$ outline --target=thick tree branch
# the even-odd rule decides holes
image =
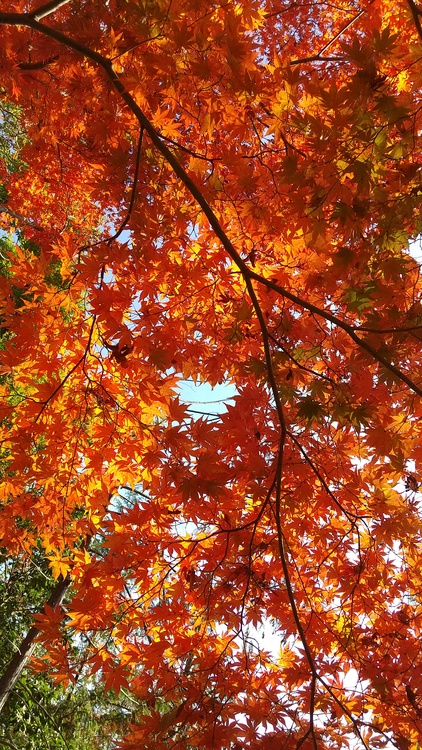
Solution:
[[[13,657],[4,673],[0,679],[0,714],[4,708],[12,691],[29,661],[36,646],[36,638],[40,632],[37,627],[32,626],[21,643],[17,652]],[[57,583],[52,592],[47,604],[54,609],[60,605],[71,583],[71,578],[69,574],[66,577]]]
[[[13,689],[29,661],[36,646],[36,639],[40,631],[36,626],[32,626],[25,637],[22,641],[16,654],[14,655],[4,673],[0,678],[0,715],[4,708]],[[72,579],[69,573],[65,578],[58,581],[55,586],[47,602],[48,605],[53,609],[60,606],[71,584]],[[92,536],[88,535],[82,543],[81,548],[88,551],[90,548]]]

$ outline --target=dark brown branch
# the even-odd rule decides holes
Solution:
[[[40,631],[36,626],[32,626],[25,637],[22,641],[16,654],[14,655],[4,673],[0,679],[0,715],[4,708],[11,693],[28,663],[36,646],[36,639]],[[72,580],[69,574],[57,582],[46,604],[54,610],[60,606],[71,584]],[[92,535],[87,535],[80,548],[89,551],[92,539]]]
[[[364,8],[355,15],[355,16],[344,24],[344,25],[326,45],[320,50],[319,55],[322,55],[336,40],[368,10],[368,8]],[[367,5],[371,5],[374,0],[373,0]]]
[[[250,277],[255,279],[264,285],[288,299],[298,306],[308,310],[314,314],[325,319],[346,332],[349,336],[358,346],[366,351],[377,361],[392,373],[400,380],[408,385],[410,389],[422,397],[422,388],[418,385],[410,378],[382,355],[377,352],[373,347],[357,335],[353,326],[343,321],[338,317],[290,292],[276,283],[257,274],[253,271],[248,269],[248,273]]]
[[[276,493],[276,499],[274,512],[277,531],[278,551],[282,566],[287,595],[295,624],[306,655],[312,677],[314,679],[318,678],[318,674],[313,655],[308,644],[303,626],[301,622],[291,581],[285,549],[285,543],[281,520],[281,475],[284,441],[287,434],[281,436],[279,452],[279,460],[277,470]]]
[[[85,360],[87,355],[85,352],[76,363],[66,374],[59,383],[57,387],[53,391],[49,397],[43,402],[37,402],[42,404],[41,408],[36,417],[34,421],[36,423],[41,416],[47,406],[53,399],[65,384],[70,377]]]
[[[422,325],[414,325],[416,326],[401,327],[386,329],[381,329],[373,328],[365,326],[359,326],[354,329],[357,331],[361,331],[378,334],[387,334],[400,333],[411,332],[422,329]]]
[[[358,13],[343,26],[334,36],[331,40],[328,41],[316,55],[301,59],[291,61],[290,65],[296,65],[309,62],[319,62],[344,61],[345,57],[323,57],[323,54],[354,22],[360,18],[362,14],[366,12],[367,8],[365,8]]]
[[[22,672],[27,665],[36,645],[36,638],[40,632],[37,627],[32,626],[25,637],[22,641],[17,652],[11,660],[6,670],[0,679],[0,713],[1,713],[13,689],[20,677]],[[71,578],[69,574],[66,577],[57,583],[51,594],[47,604],[54,609],[60,605],[71,583]]]
[[[282,479],[284,450],[287,434],[287,428],[282,405],[273,369],[268,332],[264,317],[253,287],[252,282],[248,275],[244,275],[245,282],[259,323],[263,342],[269,382],[276,406],[280,428],[280,434],[275,481],[275,508],[274,512],[277,530],[278,546],[289,603],[299,636],[303,646],[312,676],[313,685],[317,676],[317,671],[312,653],[306,638],[305,632],[300,619],[291,581],[284,549],[284,538],[281,517],[281,485]]]
[[[139,135],[135,164],[135,171],[131,191],[131,195],[128,209],[125,217],[117,231],[110,237],[103,238],[79,248],[78,255],[78,262],[82,253],[93,248],[105,243],[111,244],[114,241],[119,237],[128,223],[132,214],[135,201],[141,156],[144,130],[141,125],[140,137]]]
[[[70,370],[65,375],[51,394],[44,402],[40,402],[42,406],[35,419],[35,423],[38,421],[49,403],[51,402],[67,381],[82,363],[84,370],[85,363],[89,353],[94,329],[96,321],[96,317],[94,314],[92,321],[86,347],[84,353]],[[104,272],[104,266],[103,268],[102,277]]]
[[[45,68],[49,65],[56,61],[60,56],[56,55],[40,61],[23,63],[19,63],[18,67],[22,70],[29,71],[41,70]]]
[[[412,16],[420,38],[422,39],[422,27],[420,18],[422,15],[422,9],[419,8],[413,0],[407,0]]]
[[[275,335],[268,333],[269,337],[274,343],[279,350],[283,352],[290,361],[294,363],[297,368],[314,376],[324,380],[335,386],[337,385],[333,379],[328,376],[318,372],[299,363],[283,345],[279,339]]]
[[[120,226],[115,235],[112,236],[108,241],[110,242],[118,238],[129,221],[131,217],[136,197],[137,186],[138,180],[142,149],[144,129],[142,125],[139,136],[136,154],[134,175],[132,184],[130,201],[126,216]]]
[[[0,214],[2,213],[6,214],[15,219],[25,224],[30,226],[38,231],[42,231],[42,228],[30,219],[25,218],[25,217],[18,213],[17,213],[7,206],[0,204]]]
[[[326,493],[331,499],[333,502],[346,517],[352,527],[356,526],[356,521],[366,517],[354,513],[350,513],[338,500],[332,491],[330,490],[329,486],[316,465],[314,463],[309,457],[305,450],[304,450],[296,436],[289,430],[288,436],[297,447],[304,459],[320,482]]]
[[[318,62],[344,62],[345,58],[342,56],[322,56],[318,54],[304,58],[293,60],[290,63],[291,66],[295,66],[307,63]]]

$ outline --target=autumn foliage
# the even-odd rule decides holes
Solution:
[[[46,606],[34,619],[42,647],[32,667],[51,670],[58,681],[74,681],[81,667],[71,645],[73,635],[85,644],[84,669],[102,675],[107,689],[125,689],[142,708],[142,716],[120,746],[124,749],[302,750],[353,747],[416,750],[422,740],[422,552],[419,474],[422,457],[422,277],[414,243],[421,231],[422,7],[409,0],[345,0],[340,3],[269,0],[54,0],[39,8],[33,0],[16,0],[1,11],[0,70],[3,130],[10,107],[23,135],[9,141],[9,156],[20,160],[20,167],[1,162],[1,226],[8,243],[1,254],[1,544],[12,558],[42,548],[58,583],[68,576],[72,584],[63,607]],[[186,380],[236,388],[222,414],[198,414],[178,396],[180,382]]]

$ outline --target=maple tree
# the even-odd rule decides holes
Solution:
[[[35,617],[32,636],[46,648],[32,668],[53,669],[58,683],[76,679],[70,636],[87,638],[86,665],[103,678],[106,689],[126,689],[145,709],[119,748],[327,748],[343,746],[418,748],[422,733],[421,550],[418,466],[421,458],[421,266],[408,245],[421,234],[421,99],[422,7],[412,0],[345,0],[341,2],[157,0],[52,0],[44,5],[17,0],[0,12],[4,148],[0,219],[5,235],[1,260],[2,322],[2,502],[0,532],[4,549],[12,557],[42,549],[63,596]],[[214,385],[231,383],[237,390],[223,414],[198,416],[178,397],[178,383],[188,378]],[[277,653],[259,639],[271,625],[279,642]]]

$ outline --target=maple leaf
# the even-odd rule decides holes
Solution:
[[[57,639],[63,616],[59,606],[52,608],[49,604],[45,604],[43,614],[37,614],[33,616],[36,627],[39,632],[38,639],[47,642]]]
[[[69,561],[65,558],[57,557],[54,555],[48,555],[47,558],[50,561],[54,579],[56,579],[60,577],[65,578],[70,570],[70,566]]]

